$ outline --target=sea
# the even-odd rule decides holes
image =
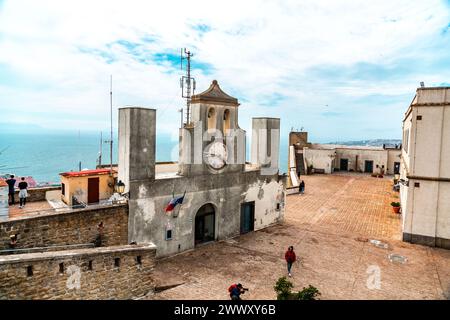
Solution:
[[[56,184],[60,182],[59,172],[76,171],[80,169],[95,169],[101,148],[102,164],[110,164],[110,146],[107,142],[108,138],[105,133],[100,141],[100,133],[78,131],[76,132],[65,132],[61,133],[55,132],[0,132],[0,174],[6,174],[11,173],[17,176],[31,176],[39,183],[45,183]],[[178,138],[167,134],[157,134],[156,141],[156,161],[178,161]],[[288,150],[286,138],[280,141],[280,172],[287,172]],[[113,163],[117,163],[117,146],[117,132],[113,140]],[[247,137],[247,161],[250,161],[250,137]]]

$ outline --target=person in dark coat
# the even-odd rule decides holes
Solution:
[[[8,192],[10,200],[10,204],[13,205],[15,204],[15,197],[14,199],[15,193],[15,186],[16,180],[14,179],[14,175],[10,175],[10,178],[5,181],[8,185],[9,188],[9,192]]]
[[[285,254],[285,259],[287,263],[288,274],[290,278],[292,276],[291,273],[291,269],[293,264],[296,260],[296,255],[294,251],[293,246],[289,246],[289,247]]]
[[[299,186],[299,190],[301,194],[303,194],[305,190],[305,184],[303,180],[302,180]]]

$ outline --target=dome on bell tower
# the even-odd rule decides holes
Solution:
[[[217,80],[213,80],[209,88],[200,94],[194,95],[191,98],[191,104],[200,103],[206,103],[215,104],[228,105],[235,106],[235,107],[239,106],[238,99],[231,96],[225,93],[220,87]]]

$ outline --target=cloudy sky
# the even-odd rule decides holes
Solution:
[[[309,132],[313,141],[357,140],[369,138],[400,138],[402,118],[421,80],[428,86],[450,85],[450,1],[437,0],[337,1],[306,0],[290,1],[131,1],[44,1],[0,0],[0,122],[19,126],[42,127],[47,129],[104,130],[109,124],[109,76],[113,74],[114,108],[129,104],[157,108],[157,130],[161,133],[176,134],[179,121],[178,109],[184,104],[180,96],[179,80],[180,74],[179,49],[185,46],[193,52],[193,74],[197,81],[198,92],[207,88],[213,79],[217,79],[223,90],[240,100],[240,126],[249,131],[252,116],[273,116],[281,118],[283,132],[302,127]]]

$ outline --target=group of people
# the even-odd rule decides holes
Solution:
[[[24,177],[22,177],[20,182],[18,183],[19,193],[19,208],[23,208],[26,204],[26,199],[28,195],[27,189],[28,187],[28,183],[26,182]],[[10,175],[10,178],[5,181],[8,185],[9,203],[11,205],[15,205],[15,188],[16,180],[14,175]]]
[[[228,290],[231,300],[241,300],[240,295],[246,293],[244,292],[249,290],[249,289],[242,287],[244,286],[240,283],[236,284],[234,284],[229,287]],[[292,267],[294,263],[296,260],[296,254],[295,254],[293,246],[289,246],[286,252],[285,253],[285,258],[287,265],[288,276],[292,278],[292,272],[291,274]]]

